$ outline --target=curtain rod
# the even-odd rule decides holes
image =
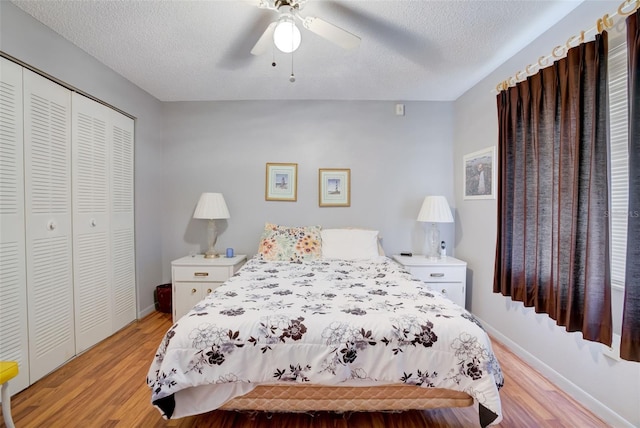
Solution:
[[[613,28],[614,24],[613,19],[619,17],[625,17],[632,14],[640,8],[640,0],[626,0],[621,3],[616,11],[612,15],[606,14],[597,20],[596,25],[588,30],[579,32],[579,35],[574,35],[569,38],[565,44],[554,47],[551,53],[545,56],[541,56],[535,63],[527,65],[524,70],[520,70],[510,77],[497,84],[493,92],[499,93],[524,80],[546,66],[551,65],[550,59],[558,60],[565,56],[568,50],[584,42],[586,35],[594,31],[598,34],[608,29]],[[630,10],[625,10],[628,5],[634,5]],[[580,43],[573,45],[577,40]]]

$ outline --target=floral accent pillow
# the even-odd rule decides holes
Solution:
[[[286,261],[299,262],[305,260],[313,260],[320,259],[322,254],[321,243],[321,226],[289,227],[266,223],[265,228],[260,241],[258,252],[260,259],[271,261]]]

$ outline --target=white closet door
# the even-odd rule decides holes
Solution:
[[[23,145],[23,120],[22,67],[4,58],[0,58],[0,360],[17,361],[19,365],[19,375],[11,381],[11,393],[15,394],[29,385],[26,277],[25,248]]]
[[[111,210],[112,244],[111,248],[112,258],[113,296],[114,301],[113,330],[118,330],[136,319],[135,266],[134,223],[134,121],[115,111],[112,111],[111,129],[112,133],[111,156]]]
[[[80,353],[112,334],[112,302],[111,293],[109,241],[109,204],[108,125],[111,109],[74,92],[72,98],[72,164],[73,226],[73,255],[76,351]]]
[[[71,134],[71,93],[64,88],[25,69],[23,73],[25,188],[28,320],[29,342],[30,380],[33,383],[75,355],[73,299],[71,205]]]

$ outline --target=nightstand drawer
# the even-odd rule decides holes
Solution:
[[[466,281],[466,269],[458,267],[440,266],[412,266],[407,268],[414,276],[426,282],[462,282]]]
[[[230,271],[228,267],[218,266],[214,267],[208,266],[201,266],[195,267],[189,266],[185,267],[175,266],[173,267],[174,281],[191,281],[214,282],[224,282],[230,277]]]

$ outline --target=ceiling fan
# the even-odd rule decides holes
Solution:
[[[260,55],[267,51],[270,43],[274,43],[278,49],[286,53],[294,52],[299,46],[301,39],[300,31],[295,24],[296,19],[300,21],[304,28],[328,40],[345,49],[352,49],[358,47],[361,39],[357,36],[320,18],[312,17],[304,17],[299,14],[307,0],[259,0],[258,8],[276,11],[279,15],[278,19],[269,25],[251,50],[251,54]]]

